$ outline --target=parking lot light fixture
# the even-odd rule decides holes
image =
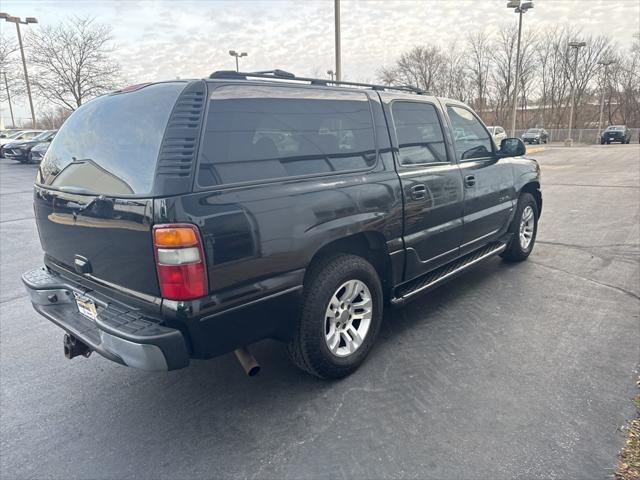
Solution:
[[[20,28],[20,24],[25,24],[23,25],[39,23],[35,17],[27,17],[24,21],[19,17],[12,16],[4,12],[0,12],[0,19],[3,19],[8,22],[16,24],[17,33],[22,60],[26,86],[30,107],[32,122],[32,128],[36,129],[36,120],[28,74],[27,70],[26,61]]]
[[[573,73],[574,79],[571,97],[570,115],[569,120],[568,137],[565,141],[565,146],[572,146],[573,142],[572,135],[573,121],[574,109],[575,97],[575,93],[577,85],[577,67],[578,53],[579,49],[586,46],[586,42],[573,41],[568,43],[569,47],[575,50]]]
[[[229,50],[229,55],[235,57],[236,65],[236,71],[239,71],[239,62],[238,60],[239,58],[248,56],[249,55],[245,52],[242,52],[240,53],[234,50]]]
[[[518,36],[516,54],[515,79],[513,90],[513,100],[512,121],[511,136],[515,138],[517,106],[517,93],[519,80],[520,60],[520,50],[522,26],[522,18],[523,14],[534,6],[532,1],[510,0],[507,4],[507,8],[513,8],[515,13],[519,14],[518,31]]]

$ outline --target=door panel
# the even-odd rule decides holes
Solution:
[[[494,145],[486,128],[475,114],[464,106],[448,104],[446,110],[454,137],[454,142],[464,186],[464,204],[463,225],[461,239],[461,255],[471,251],[497,238],[506,232],[509,220],[516,201],[512,166],[507,162],[502,162],[497,158]]]
[[[461,242],[461,254],[465,253],[479,247],[505,233],[514,204],[515,191],[511,164],[494,159],[463,162],[460,165],[462,176],[465,181],[463,228]],[[472,176],[474,181],[472,186],[467,181]]]
[[[396,99],[387,104],[394,149],[397,153],[397,165],[402,187],[405,211],[404,222],[404,239],[406,251],[406,259],[404,281],[409,280],[447,263],[458,255],[462,226],[463,202],[463,188],[459,169],[453,158],[445,140],[442,127],[442,113],[435,102]]]

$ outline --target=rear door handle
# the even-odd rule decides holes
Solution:
[[[475,186],[476,180],[474,175],[469,175],[465,176],[465,186],[467,187],[471,187]]]
[[[421,200],[425,198],[426,194],[426,185],[422,184],[418,184],[411,187],[411,196],[413,200]]]

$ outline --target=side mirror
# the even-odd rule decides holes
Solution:
[[[526,148],[522,140],[518,138],[507,138],[502,140],[500,148],[498,152],[499,157],[503,158],[521,156],[526,153]]]
[[[8,136],[5,134],[0,134],[0,138],[5,138]]]

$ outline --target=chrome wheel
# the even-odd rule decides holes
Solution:
[[[519,232],[519,239],[521,248],[526,251],[529,247],[533,238],[534,231],[535,227],[535,221],[533,208],[527,205],[523,211],[520,223]]]
[[[354,279],[346,282],[337,289],[331,299],[325,313],[325,341],[330,351],[336,356],[345,357],[355,352],[363,343],[370,328],[373,310],[371,292],[364,282]]]

